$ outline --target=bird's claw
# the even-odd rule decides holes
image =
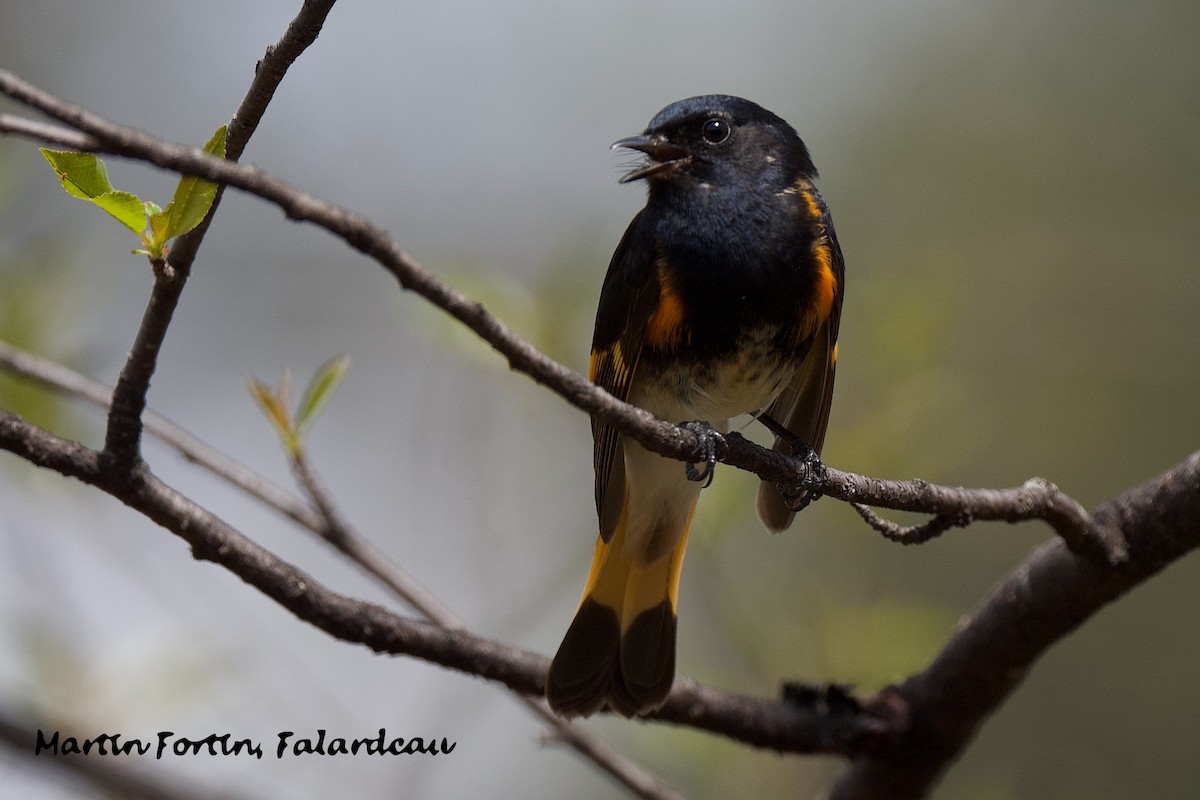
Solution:
[[[722,436],[707,423],[702,421],[683,422],[680,426],[687,430],[697,437],[700,447],[704,454],[703,469],[698,469],[695,463],[686,462],[684,466],[686,476],[690,481],[703,483],[701,489],[710,486],[714,478],[718,443],[723,442]]]
[[[788,509],[793,512],[801,510],[821,496],[820,489],[828,483],[828,471],[816,451],[809,442],[795,435],[782,424],[766,413],[762,413],[757,416],[758,421],[770,430],[779,440],[788,444],[792,457],[801,462],[801,480],[797,483],[775,483],[776,488]]]
[[[828,482],[828,471],[815,449],[807,442],[793,444],[793,457],[797,458],[804,464],[804,476],[801,482],[801,487],[811,490],[818,490]]]

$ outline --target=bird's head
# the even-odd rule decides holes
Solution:
[[[642,134],[618,140],[612,146],[645,153],[646,159],[621,178],[622,183],[643,179],[651,185],[707,189],[740,186],[769,188],[778,191],[793,185],[799,178],[816,178],[816,172],[806,147],[793,128],[778,116],[750,101],[728,95],[707,95],[689,98],[669,105],[655,116]]]

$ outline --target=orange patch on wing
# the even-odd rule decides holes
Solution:
[[[589,362],[589,368],[588,375],[590,380],[595,384],[597,377],[597,373],[600,363],[600,362],[604,355],[603,351],[597,350],[593,350],[590,355]]]
[[[629,372],[630,368],[625,362],[620,342],[615,342],[610,349],[603,350],[599,349],[591,351],[589,362],[589,378],[592,382],[605,387],[619,396],[622,389],[627,383],[630,376]]]
[[[813,245],[812,251],[816,274],[811,296],[805,302],[802,310],[801,337],[805,339],[813,335],[828,317],[832,310],[836,292],[838,288],[832,265],[832,257],[828,239],[822,235]]]
[[[675,289],[671,275],[661,261],[658,266],[658,273],[660,288],[658,303],[647,324],[647,341],[653,346],[660,349],[675,346],[683,334],[683,322],[685,314],[684,302]]]
[[[802,339],[812,336],[828,317],[832,310],[838,289],[832,261],[833,257],[823,221],[825,209],[817,197],[814,188],[810,182],[802,181],[798,184],[799,194],[805,204],[805,211],[809,218],[818,224],[818,235],[812,246],[813,267],[816,273],[811,295],[803,303],[800,331]]]

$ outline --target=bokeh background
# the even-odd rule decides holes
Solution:
[[[1090,506],[1169,467],[1200,445],[1200,269],[1200,6],[1192,2],[793,2],[407,3],[344,1],[281,87],[245,159],[385,226],[415,256],[557,358],[583,369],[601,275],[643,189],[616,185],[621,159],[605,149],[676,98],[714,91],[748,96],[792,121],[812,149],[848,261],[839,383],[825,457],[841,469],[967,485],[1008,486],[1042,474]],[[569,620],[590,559],[594,527],[587,418],[523,377],[347,247],[233,191],[205,242],[154,379],[150,403],[212,444],[283,484],[290,480],[275,438],[244,390],[246,374],[273,380],[285,366],[303,378],[332,354],[350,353],[354,368],[311,438],[315,464],[353,522],[483,634],[551,653]],[[192,561],[184,543],[99,493],[0,455],[0,706],[76,735],[232,734],[272,742],[278,730],[447,737],[459,743],[453,755],[428,759],[138,759],[125,765],[156,777],[248,797],[625,797],[622,789],[543,735],[526,712],[492,684],[329,640],[217,567]],[[753,479],[726,468],[704,497],[683,580],[680,671],[738,691],[773,695],[782,679],[833,680],[873,689],[921,668],[990,585],[1051,534],[1042,526],[979,525],[919,548],[899,548],[869,532],[845,504],[819,502],[784,536],[767,538],[752,514]],[[1200,560],[1183,561],[1104,612],[1046,655],[944,780],[937,798],[1190,798],[1200,795],[1197,751]],[[5,0],[0,65],[112,119],[198,145],[234,110],[265,47],[280,35],[298,3]],[[152,277],[127,233],[97,210],[64,195],[31,142],[0,139],[0,337],[111,383],[139,320]],[[843,765],[835,758],[782,757],[666,726],[600,719],[593,728],[693,797],[816,797]],[[154,442],[147,457],[162,477],[337,591],[395,605],[385,593],[327,549]],[[0,372],[0,405],[93,445],[102,439],[101,416]],[[91,788],[22,753],[0,750],[5,798],[93,797]],[[115,185],[166,202],[176,179],[134,164],[109,161]]]

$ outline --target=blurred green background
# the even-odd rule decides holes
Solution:
[[[752,98],[793,122],[814,154],[848,262],[838,387],[825,457],[843,470],[967,485],[1010,486],[1041,474],[1090,506],[1157,474],[1200,446],[1200,269],[1200,6],[1190,2],[752,3],[375,3],[341,3],[316,44],[293,68],[244,159],[387,226],[407,250],[566,364],[584,368],[595,301],[609,254],[643,199],[639,188],[616,186],[620,159],[605,150],[669,102],[696,93],[727,92]],[[152,388],[151,403],[211,443],[284,484],[289,480],[274,437],[241,386],[247,373],[272,380],[285,365],[302,376],[339,351],[355,358],[348,380],[312,436],[315,462],[351,520],[484,634],[550,653],[569,621],[589,560],[594,532],[588,423],[345,247],[254,200],[230,193],[201,253]],[[538,726],[495,687],[413,661],[376,657],[306,627],[220,569],[193,562],[179,541],[99,494],[0,456],[0,705],[79,734],[232,733],[271,741],[280,729],[449,737],[460,744],[450,757],[417,761],[177,759],[134,764],[152,775],[264,797],[625,797],[599,772],[539,738]],[[680,671],[737,691],[773,695],[782,679],[851,682],[869,691],[921,668],[989,586],[1051,534],[1042,526],[977,525],[919,548],[899,548],[870,533],[847,506],[826,500],[806,511],[789,534],[768,539],[752,514],[753,479],[725,468],[702,502],[682,586]],[[1200,795],[1193,728],[1200,715],[1197,561],[1190,558],[1112,606],[1047,655],[944,779],[936,798],[1191,798]],[[234,109],[264,48],[281,34],[297,3],[9,2],[0,31],[0,65],[104,116],[199,145]],[[32,143],[0,139],[0,337],[113,382],[149,291],[150,272],[118,225],[62,193]],[[817,797],[842,765],[834,758],[781,757],[665,726],[602,719],[593,727],[692,797]],[[334,589],[383,603],[391,600],[343,561],[155,443],[147,457],[163,477]],[[101,418],[0,372],[0,406],[97,445]],[[87,796],[88,788],[0,751],[21,797]],[[116,186],[166,201],[175,178],[116,161],[109,168]]]

